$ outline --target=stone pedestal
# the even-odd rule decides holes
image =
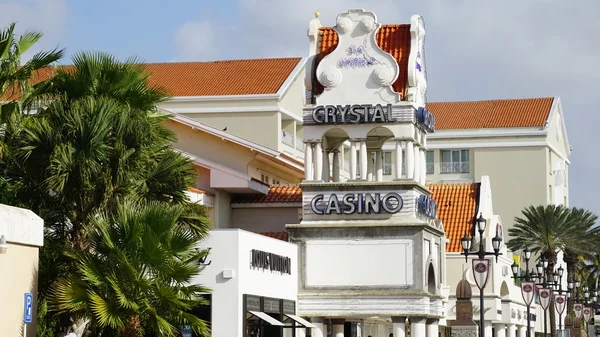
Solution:
[[[478,337],[479,333],[478,332],[478,327],[479,326],[476,325],[472,326],[452,326],[451,331],[451,337]]]

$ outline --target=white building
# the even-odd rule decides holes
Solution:
[[[210,253],[204,263],[204,270],[193,282],[210,288],[212,292],[206,296],[210,301],[210,305],[194,312],[201,318],[210,322],[213,336],[283,337],[304,336],[307,328],[313,328],[312,324],[297,316],[297,302],[298,262],[296,245],[238,229],[220,229],[211,231],[209,237],[202,244],[203,248],[211,248]]]

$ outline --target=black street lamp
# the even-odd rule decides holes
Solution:
[[[559,296],[555,296],[554,299],[556,304],[560,305],[562,310],[557,310],[559,315],[559,330],[562,330],[562,314],[564,310],[565,302],[568,301],[569,293],[562,289],[562,279],[564,271],[561,265],[553,275],[554,283],[554,287],[557,292]],[[563,291],[567,292],[567,300],[563,296]]]
[[[489,274],[489,268],[491,261],[487,258],[487,265],[482,261],[486,256],[495,255],[497,263],[499,253],[502,242],[502,238],[496,232],[496,236],[492,238],[492,247],[495,252],[486,252],[484,244],[483,236],[486,226],[486,221],[480,212],[480,215],[476,222],[479,234],[479,252],[471,252],[471,238],[466,234],[461,240],[463,251],[462,255],[465,255],[465,261],[468,261],[468,256],[477,256],[480,263],[473,267],[475,271],[482,274],[485,273],[485,280],[482,285],[477,282],[478,287],[480,290],[480,317],[479,336],[484,337],[484,290]]]
[[[548,289],[549,286],[555,287],[559,280],[559,273],[562,273],[562,267],[559,268],[559,272],[555,271],[552,274],[552,279],[548,280],[547,268],[548,266],[548,261],[543,255],[540,261],[536,266],[538,274],[537,278],[538,282],[535,285],[543,287],[537,291],[541,292],[545,290],[547,295],[552,293],[552,289]],[[548,336],[547,335],[547,313],[548,305],[544,306],[546,307],[542,306],[544,314],[544,337]]]
[[[531,280],[532,276],[529,271],[529,263],[531,256],[531,252],[527,246],[523,252],[526,265],[525,274],[523,275],[519,275],[519,266],[514,261],[511,267],[513,274],[513,279],[529,281]],[[527,310],[526,316],[527,314],[527,326],[526,337],[530,337],[531,333],[530,332],[530,304],[526,303],[525,302]]]

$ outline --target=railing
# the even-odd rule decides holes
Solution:
[[[432,162],[427,162],[426,165],[426,174],[434,174],[434,163]]]
[[[303,139],[298,137],[296,137],[296,144],[295,148],[300,151],[304,152],[304,146]]]
[[[293,135],[285,131],[282,131],[282,135],[281,139],[282,143],[283,143],[291,147],[294,147],[293,141],[294,139]]]
[[[468,162],[460,162],[456,163],[448,162],[442,162],[441,165],[440,169],[440,173],[469,173],[470,171],[470,163]]]
[[[392,175],[392,164],[384,163],[383,166],[383,175]]]

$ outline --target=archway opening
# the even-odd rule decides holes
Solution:
[[[434,267],[432,263],[429,264],[428,273],[428,292],[435,295],[437,288],[435,272],[435,271]]]

